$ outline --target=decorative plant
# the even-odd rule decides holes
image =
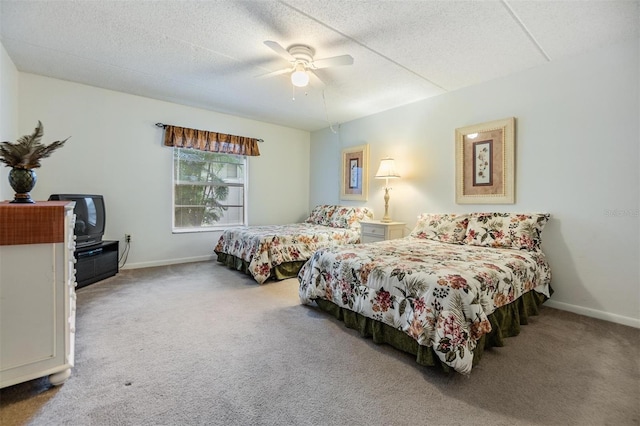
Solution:
[[[6,167],[11,167],[15,169],[24,169],[29,170],[40,167],[40,163],[41,159],[48,157],[56,150],[64,145],[68,138],[61,141],[55,141],[48,145],[44,145],[40,141],[43,135],[43,128],[42,123],[38,120],[38,125],[31,135],[26,135],[20,138],[14,143],[5,141],[0,144],[0,162],[4,163]]]

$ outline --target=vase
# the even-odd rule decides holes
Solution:
[[[13,168],[9,173],[9,181],[10,185],[15,192],[14,200],[10,203],[35,203],[35,201],[31,199],[30,192],[35,186],[37,179],[36,173],[30,169]]]

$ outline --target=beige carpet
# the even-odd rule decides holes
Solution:
[[[0,390],[0,425],[22,425],[450,425],[640,425],[640,330],[546,308],[503,347],[489,350],[469,377],[418,366],[411,357],[385,345],[378,346],[317,309],[298,304],[297,279],[258,285],[254,281],[213,261],[125,271],[117,276],[78,290],[76,365],[66,384],[51,389],[44,378]]]

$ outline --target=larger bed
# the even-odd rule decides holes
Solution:
[[[365,207],[352,207],[332,205],[320,205],[315,207],[305,222],[280,225],[249,226],[226,229],[220,237],[214,250],[218,261],[252,276],[260,285],[271,279],[283,279],[296,277],[303,264],[319,248],[359,243],[360,239],[360,221],[373,218],[372,210]]]
[[[421,215],[411,235],[401,239],[365,244],[319,249],[304,265],[298,275],[300,301],[306,304],[314,304],[344,320],[347,326],[358,329],[364,335],[373,336],[375,342],[385,342],[415,355],[418,363],[425,365],[439,365],[468,375],[486,347],[502,346],[502,338],[518,334],[520,324],[525,324],[529,315],[537,313],[539,305],[551,296],[551,274],[549,265],[540,247],[541,232],[549,216],[545,214],[484,213],[465,215]]]

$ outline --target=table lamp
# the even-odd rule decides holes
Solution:
[[[389,186],[389,179],[399,178],[400,176],[397,172],[395,166],[395,162],[393,158],[385,158],[381,160],[379,168],[375,176],[376,179],[385,179],[385,193],[384,197],[385,203],[385,212],[384,216],[381,221],[382,222],[387,223],[392,221],[390,217],[388,212],[389,194],[390,187]]]

